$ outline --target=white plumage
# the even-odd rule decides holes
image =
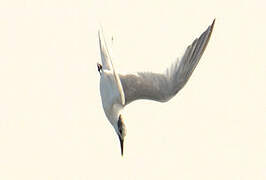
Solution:
[[[128,104],[135,100],[142,99],[147,99],[162,102],[166,102],[176,95],[180,89],[182,89],[190,77],[201,57],[208,43],[214,26],[215,21],[208,27],[206,31],[202,33],[200,37],[195,39],[192,44],[188,46],[180,61],[179,59],[167,69],[164,73],[142,72],[135,74],[119,74],[115,71],[102,31],[99,31],[99,39],[102,63],[102,66],[98,63],[98,69],[101,75],[100,83],[100,87],[103,109],[108,119],[113,126],[120,140],[121,146],[121,152],[123,156],[123,143],[126,132],[124,123],[121,114],[121,110]]]

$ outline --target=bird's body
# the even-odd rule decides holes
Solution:
[[[102,63],[103,65],[97,64],[99,72],[101,76],[100,81],[100,90],[103,108],[108,119],[114,128],[119,138],[121,146],[121,152],[123,156],[123,144],[126,131],[124,123],[121,114],[121,112],[125,106],[133,101],[140,99],[147,99],[162,102],[166,102],[176,95],[180,89],[182,89],[187,82],[199,61],[208,43],[213,29],[215,20],[200,37],[195,39],[192,44],[188,46],[181,60],[178,60],[163,73],[141,72],[134,74],[118,74],[113,66],[109,52],[103,36],[103,32],[99,31],[99,39]]]
[[[100,90],[101,96],[103,100],[102,103],[104,111],[111,124],[114,125],[116,121],[113,119],[118,119],[119,112],[123,109],[123,105],[120,94],[121,92],[117,86],[117,84],[114,73],[110,70],[103,70],[102,73],[100,81]]]

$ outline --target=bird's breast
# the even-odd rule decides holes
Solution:
[[[114,76],[110,73],[106,73],[101,76],[100,85],[100,91],[102,102],[103,108],[107,117],[111,115],[113,113],[114,105],[117,104],[121,104],[120,99],[120,93],[117,87],[116,82]]]

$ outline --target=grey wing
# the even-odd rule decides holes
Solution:
[[[163,102],[167,101],[177,94],[180,89],[182,89],[190,77],[195,68],[199,61],[207,45],[211,35],[214,25],[215,19],[212,24],[208,27],[206,31],[202,33],[200,37],[194,40],[192,44],[188,46],[183,56],[180,61],[178,60],[169,68],[165,71],[167,72],[161,74],[157,73],[146,72],[134,74],[119,75],[122,85],[124,91],[125,99],[125,103],[128,104],[134,100],[143,99],[148,99]]]

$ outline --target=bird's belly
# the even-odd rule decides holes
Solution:
[[[100,82],[100,91],[102,100],[102,104],[105,112],[108,111],[110,111],[114,104],[118,103],[119,99],[119,92],[116,85],[115,87],[115,84],[114,79],[111,78],[113,77],[107,76],[102,76]]]

